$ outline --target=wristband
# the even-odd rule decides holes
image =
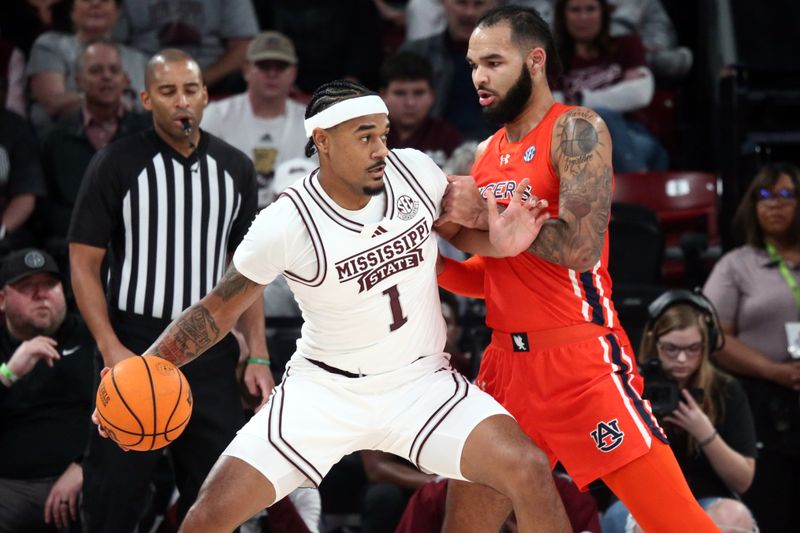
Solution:
[[[271,361],[268,359],[262,358],[248,357],[246,361],[249,363],[263,364],[269,367],[271,366]]]
[[[5,362],[0,365],[0,373],[8,379],[11,384],[15,383],[20,378],[12,372],[8,367]]]
[[[698,447],[702,448],[706,446],[712,442],[716,437],[718,433],[716,429],[714,429],[713,433],[708,437],[702,441],[698,442]]]

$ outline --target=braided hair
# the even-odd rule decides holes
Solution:
[[[335,104],[347,99],[376,94],[357,82],[342,79],[329,82],[322,85],[315,90],[306,108],[305,117],[307,119],[313,116]],[[311,157],[316,149],[312,138],[310,138],[305,148],[305,153],[306,157]]]

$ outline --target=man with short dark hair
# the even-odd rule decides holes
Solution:
[[[0,309],[6,316],[0,332],[0,451],[0,532],[66,530],[78,518],[78,499],[83,479],[81,460],[88,435],[90,413],[92,408],[94,365],[93,360],[94,344],[90,334],[78,316],[67,312],[61,276],[55,261],[48,253],[34,249],[25,249],[9,255],[0,267]]]
[[[391,148],[414,148],[426,153],[441,167],[457,146],[461,145],[462,135],[453,125],[429,115],[434,102],[433,77],[431,66],[427,59],[413,52],[401,52],[383,62],[380,74],[380,93],[388,108],[391,128],[386,145]]]
[[[497,202],[513,205],[511,191],[546,199],[552,215],[526,252],[502,259],[485,258],[477,289],[486,293],[486,322],[492,329],[492,339],[483,356],[476,383],[513,413],[527,434],[547,452],[552,467],[559,461],[582,490],[599,477],[624,502],[644,531],[683,531],[702,532],[719,530],[696,502],[669,447],[666,436],[642,395],[643,386],[630,344],[614,308],[608,264],[608,225],[613,187],[612,140],[605,122],[591,109],[555,103],[547,78],[557,60],[549,27],[535,10],[505,5],[485,13],[470,37],[467,55],[478,100],[486,117],[503,126],[478,147],[471,175],[451,177],[443,203],[445,214],[440,220],[475,228],[486,228],[487,207]],[[491,492],[473,485],[454,483],[448,487],[448,531],[488,530],[499,527],[510,509]],[[438,281],[445,287],[454,275],[445,268]],[[530,189],[522,184],[530,178]]]
[[[169,48],[151,57],[145,76],[147,89],[140,94],[144,108],[151,111],[154,128],[119,140],[99,151],[90,163],[77,198],[69,232],[69,248],[73,287],[78,305],[96,341],[105,366],[110,367],[128,357],[143,353],[170,320],[206,294],[222,276],[230,256],[249,226],[256,212],[256,184],[253,165],[240,151],[198,128],[208,96],[198,65],[187,53]],[[186,512],[215,459],[233,437],[243,418],[235,372],[239,351],[233,336],[226,336],[209,357],[183,369],[193,393],[194,413],[184,433],[169,446],[180,496],[178,511],[180,518]],[[145,505],[147,490],[162,451],[127,453],[93,433],[85,462],[84,517],[89,531],[130,531],[136,526]],[[263,312],[260,302],[249,309],[238,324],[251,352],[244,378],[250,393],[267,400],[273,384],[265,341]],[[102,264],[108,256],[108,276],[103,275]]]

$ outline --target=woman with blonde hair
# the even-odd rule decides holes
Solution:
[[[700,295],[684,290],[672,290],[663,294],[652,303],[649,309],[650,319],[644,333],[639,355],[645,381],[645,395],[651,402],[654,413],[666,431],[673,451],[694,496],[718,526],[725,532],[755,531],[755,524],[750,512],[737,498],[751,486],[755,470],[756,441],[754,425],[745,393],[737,381],[713,366],[709,356],[723,344],[712,305]],[[617,501],[606,511],[602,523],[604,533],[641,531],[622,503]]]

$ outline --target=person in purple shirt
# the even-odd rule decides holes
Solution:
[[[791,334],[800,326],[800,211],[797,206],[800,187],[800,169],[788,163],[772,163],[761,169],[751,183],[741,201],[734,218],[734,228],[742,246],[729,251],[717,262],[703,290],[716,307],[727,342],[717,355],[717,362],[724,368],[740,377],[752,405],[759,445],[759,456],[752,488],[744,496],[745,503],[752,509],[762,532],[794,530],[797,495],[800,491],[800,361],[792,353],[797,334]]]

